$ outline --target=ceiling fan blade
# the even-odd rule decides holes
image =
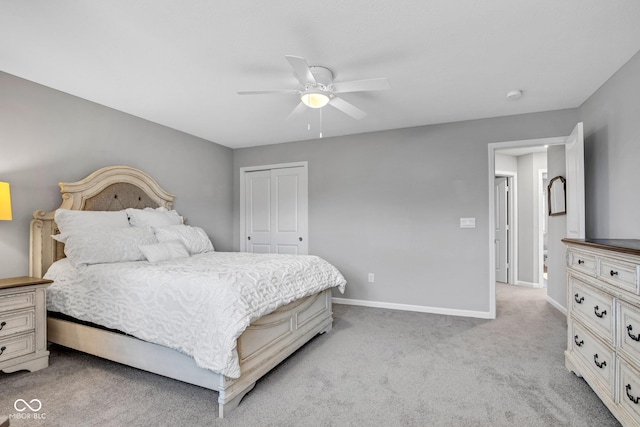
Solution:
[[[372,78],[374,79],[355,80],[351,81],[339,82],[332,84],[334,93],[340,93],[351,92],[366,91],[387,90],[391,87],[389,82],[387,78]]]
[[[296,75],[298,79],[303,86],[307,84],[316,84],[315,78],[311,72],[308,64],[304,58],[290,55],[285,55],[285,57],[293,68]]]
[[[241,90],[236,92],[238,93],[236,94],[243,95],[268,94],[292,94],[296,95],[300,93],[298,90]]]
[[[306,105],[302,102],[300,102],[291,112],[287,117],[286,120],[288,120],[302,113],[307,109]]]
[[[333,97],[329,104],[346,114],[357,120],[359,120],[367,116],[367,113],[366,113],[343,99],[338,97]]]

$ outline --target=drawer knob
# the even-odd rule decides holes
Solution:
[[[600,313],[598,313],[599,308],[600,307],[596,306],[594,308],[594,313],[597,317],[602,318],[604,318],[602,317],[608,313],[606,312],[608,311],[604,310]]]
[[[598,361],[598,353],[594,354],[594,362],[596,366],[602,369],[603,368],[607,365],[606,362],[607,361],[604,361],[600,363]]]
[[[579,347],[581,347],[584,343],[584,341],[582,340],[578,341],[578,335],[575,335],[574,340],[575,344]]]
[[[0,323],[0,331],[2,330],[7,323],[4,321]]]
[[[630,384],[627,384],[625,388],[626,389],[626,393],[628,397],[633,403],[638,404],[640,400],[640,397],[634,397],[630,394],[631,386]]]
[[[4,346],[0,348],[0,355],[2,355],[6,349],[6,346]]]
[[[618,271],[610,270],[610,274],[613,278],[613,276],[618,276]]]
[[[584,260],[578,259],[578,264],[583,264],[586,262]]]
[[[631,339],[635,341],[640,342],[640,333],[639,335],[635,335],[631,334],[632,329],[632,325],[628,325],[627,327],[627,331],[628,335]]]
[[[577,292],[574,296],[574,298],[576,302],[576,303],[580,304],[584,301],[584,297],[580,297],[579,299],[579,295]]]

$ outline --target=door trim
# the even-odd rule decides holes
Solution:
[[[245,177],[247,172],[251,172],[264,170],[281,169],[299,167],[304,167],[304,172],[307,176],[307,184],[308,182],[308,161],[302,161],[300,162],[295,162],[253,166],[243,167],[240,168],[240,241],[240,252],[246,252],[246,245],[245,241],[242,237],[245,233],[246,228],[245,213],[246,208],[245,203],[245,184],[246,186]],[[307,220],[307,240],[308,242],[309,229]]]
[[[543,288],[544,284],[544,233],[547,232],[545,225],[545,221],[548,217],[547,213],[545,210],[546,205],[545,198],[545,190],[543,186],[543,176],[547,174],[547,169],[538,169],[538,183],[537,187],[538,197],[538,287]]]

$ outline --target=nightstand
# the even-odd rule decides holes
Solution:
[[[0,279],[0,371],[7,373],[23,370],[34,371],[48,367],[49,354],[47,350],[46,327],[46,302],[45,295],[46,289],[52,281],[38,278],[24,276],[14,278]]]

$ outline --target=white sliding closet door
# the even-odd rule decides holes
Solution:
[[[307,222],[308,208],[307,169],[302,166],[296,166],[244,172],[244,179],[245,184],[244,197],[245,250],[249,252],[264,253],[308,254],[308,226]]]

